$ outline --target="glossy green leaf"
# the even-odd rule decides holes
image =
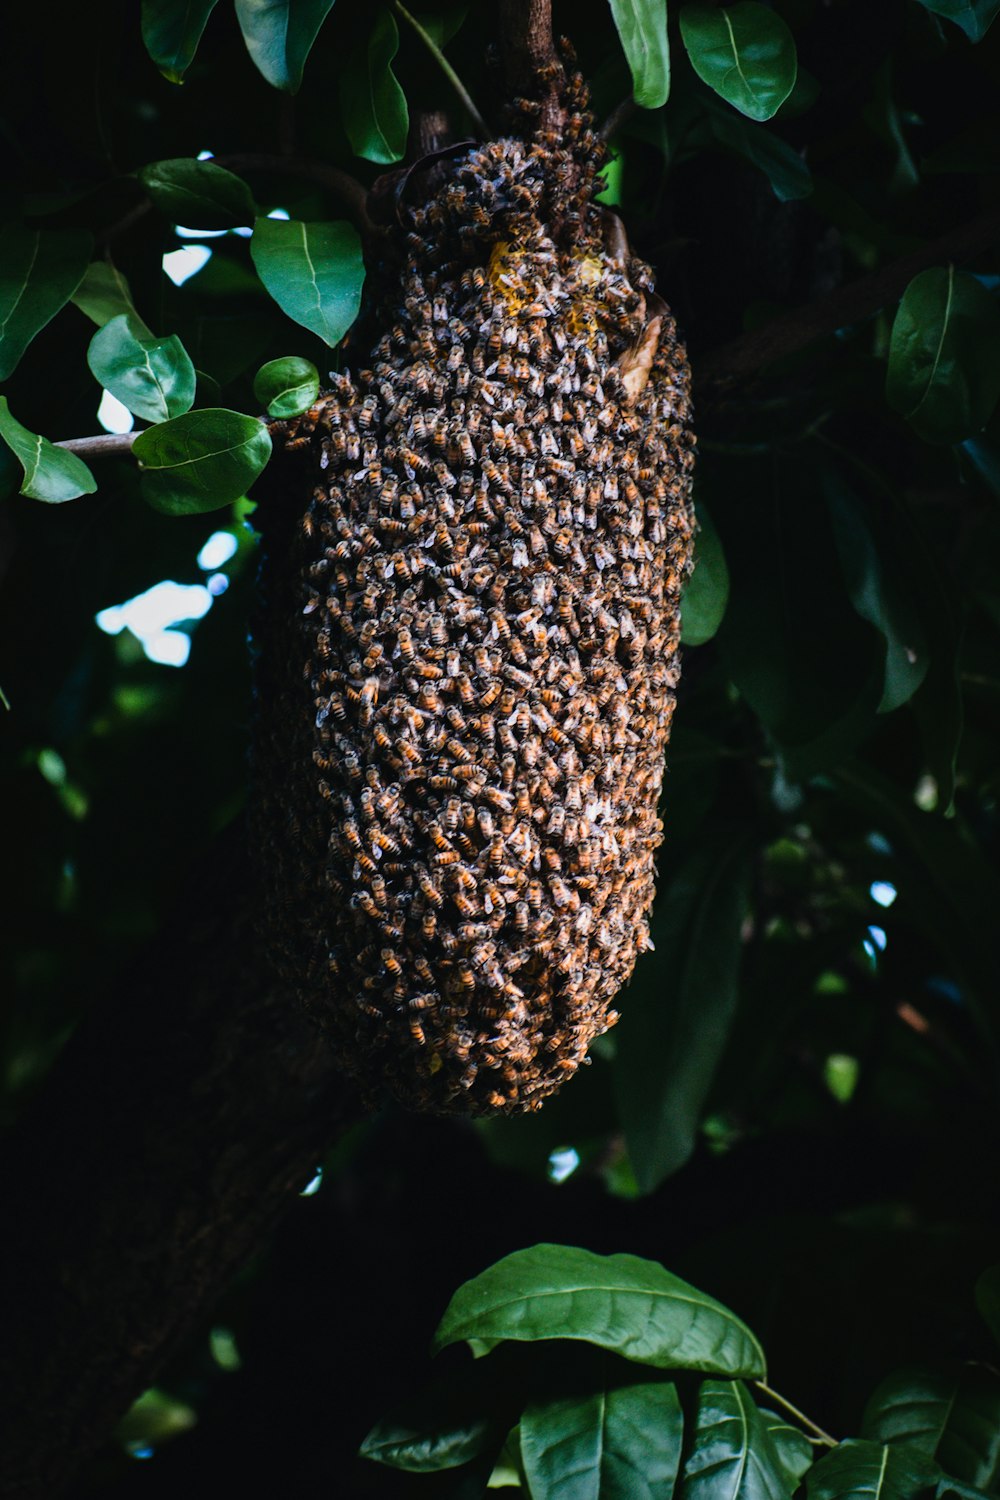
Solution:
[[[92,261],[71,300],[88,318],[101,327],[120,314],[128,314],[133,327],[143,337],[153,337],[151,332],[136,312],[127,280],[122,272],[106,260]]]
[[[975,1289],[976,1303],[980,1313],[990,1330],[999,1348],[1000,1346],[1000,1265],[989,1268],[980,1276]]]
[[[788,1488],[793,1491],[813,1463],[816,1455],[813,1445],[800,1429],[792,1425],[776,1414],[764,1408],[758,1408],[775,1458],[783,1474]]]
[[[666,102],[670,89],[670,57],[667,27],[667,0],[610,0],[611,11],[632,77],[634,101],[642,108],[657,109]]]
[[[399,49],[398,29],[392,12],[383,7],[377,13],[367,46],[358,50],[349,58],[340,82],[341,114],[347,134],[356,155],[378,164],[390,164],[400,160],[405,153],[409,121],[407,100],[390,66]]]
[[[703,5],[686,5],[680,12],[681,35],[696,74],[723,98],[752,120],[761,121],[771,118],[794,88],[797,72],[797,54],[791,30],[776,12],[750,0],[741,0],[735,5],[713,9]]]
[[[357,316],[364,277],[364,268],[359,237],[353,227],[345,222],[322,223],[257,219],[251,244],[252,259],[266,289],[287,315],[323,339],[331,348],[340,341]]]
[[[885,670],[880,712],[890,712],[910,699],[926,677],[931,655],[915,609],[903,592],[897,579],[889,574],[877,548],[864,506],[838,473],[831,468],[823,474],[824,489],[831,512],[835,540],[850,598],[858,614],[874,626],[885,639]]]
[[[359,1450],[361,1456],[387,1466],[411,1472],[428,1472],[454,1468],[463,1465],[490,1446],[496,1451],[504,1430],[503,1418],[497,1416],[495,1394],[485,1388],[476,1368],[471,1372],[464,1367],[437,1381],[376,1424],[367,1435]]]
[[[128,314],[119,314],[94,335],[88,350],[88,364],[96,379],[136,416],[155,423],[179,416],[191,408],[195,395],[196,377],[194,367],[179,338],[175,335],[162,339],[140,337]]]
[[[851,1439],[841,1443],[817,1462],[806,1476],[806,1491],[808,1500],[877,1500],[911,1500],[934,1486],[937,1476],[935,1466],[921,1454],[902,1447],[887,1446],[867,1440]]]
[[[152,163],[142,168],[137,175],[157,208],[171,221],[202,229],[227,229],[251,224],[257,211],[250,189],[240,177],[211,161],[201,161],[191,158],[177,158]]]
[[[975,277],[951,266],[923,271],[911,281],[902,298],[892,328],[886,384],[887,399],[921,437],[930,442],[954,444],[983,429],[1000,398],[1000,360],[996,359],[1000,336],[1000,305]]]
[[[700,501],[697,506],[698,532],[696,541],[694,571],[684,588],[682,603],[682,642],[689,646],[702,645],[714,637],[724,616],[729,590],[729,576],[720,538],[705,506]]]
[[[1000,0],[920,0],[927,10],[950,20],[960,27],[972,42],[980,42],[1000,11]]]
[[[679,1500],[786,1500],[790,1500],[791,1488],[769,1437],[765,1420],[741,1381],[705,1380],[699,1388],[696,1424],[690,1453],[685,1465]]]
[[[694,1147],[707,1094],[722,1054],[736,1006],[741,950],[741,929],[748,897],[748,856],[744,841],[729,837],[699,847],[657,899],[651,926],[656,959],[642,959],[617,1031],[618,1046],[614,1066],[616,1093],[630,1159],[640,1190],[650,1192],[687,1161]]]
[[[141,18],[143,42],[150,57],[168,81],[179,84],[194,58],[209,17],[218,0],[142,0]]]
[[[30,342],[75,293],[87,270],[92,244],[90,233],[79,230],[42,231],[8,225],[0,231],[0,380],[5,380],[13,373]]]
[[[141,466],[141,488],[145,500],[156,509],[175,515],[207,512],[229,504],[242,496],[267,463],[272,443],[266,426],[260,420],[219,407],[190,412],[141,432],[131,450]]]
[[[310,361],[294,356],[289,356],[270,361],[259,370],[253,385],[255,398],[265,406],[270,416],[277,418],[289,418],[307,410],[318,398],[320,386],[319,372]]]
[[[632,1361],[666,1369],[761,1375],[765,1364],[761,1345],[732,1312],[654,1263],[626,1254],[602,1256],[574,1247],[544,1244],[510,1254],[456,1291],[434,1336],[434,1351],[461,1340],[487,1341],[491,1345],[504,1340],[578,1339],[604,1347]]]
[[[781,138],[762,125],[754,124],[710,101],[706,101],[711,131],[718,143],[728,151],[747,160],[767,177],[776,196],[781,201],[794,201],[807,197],[813,192],[814,184],[808,166],[799,154]]]
[[[882,1382],[872,1395],[865,1412],[860,1435],[879,1442],[905,1444],[937,1462],[946,1473],[982,1489],[993,1489],[1000,1478],[1000,1377],[986,1366],[967,1366],[950,1370],[927,1368],[900,1370]]]
[[[56,446],[40,435],[31,432],[13,418],[6,397],[0,396],[0,436],[19,462],[24,472],[19,493],[47,503],[61,503],[95,491],[98,486],[89,469],[76,455]]]
[[[334,0],[236,0],[236,11],[248,53],[263,76],[274,87],[294,93],[300,88],[305,63],[321,26],[332,8]]]
[[[683,1434],[683,1415],[675,1386],[666,1380],[617,1385],[610,1370],[608,1383],[587,1392],[529,1405],[521,1418],[520,1453],[532,1500],[670,1500],[680,1463]]]

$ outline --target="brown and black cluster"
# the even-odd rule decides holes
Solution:
[[[661,824],[657,809],[678,673],[679,600],[692,548],[690,378],[686,356],[646,266],[631,257],[616,219],[593,202],[600,154],[576,79],[568,85],[565,128],[557,133],[524,127],[450,162],[431,201],[406,213],[401,262],[383,290],[377,339],[363,368],[341,376],[306,415],[284,425],[283,503],[297,514],[282,542],[270,544],[258,641],[254,840],[267,885],[267,939],[280,969],[327,1030],[345,1069],[373,1093],[383,1086],[412,1108],[477,1114],[534,1109],[583,1062],[589,1043],[617,1020],[612,1003],[646,944]]]

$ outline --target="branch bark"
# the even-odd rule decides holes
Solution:
[[[966,261],[1000,242],[1000,209],[994,209],[823,299],[794,310],[704,356],[695,366],[695,379],[700,389],[724,389],[751,381],[771,363],[802,350],[818,338],[863,321],[900,296],[913,276],[930,267],[950,261]]]
[[[126,434],[105,434],[58,441],[53,444],[57,447],[63,448],[84,458],[93,458],[120,455],[129,453],[139,433],[134,431]]]
[[[335,1071],[328,1048],[293,1004],[274,992],[252,937],[256,893],[246,884],[243,836],[237,831],[207,858],[171,928],[123,976],[107,1006],[82,1024],[53,1073],[7,1142],[0,1162],[7,1263],[0,1291],[0,1496],[36,1500],[57,1494],[102,1441],[199,1316],[203,1315],[312,1174],[322,1150],[361,1113],[356,1097]]]
[[[512,93],[541,99],[543,106],[541,124],[547,128],[557,127],[562,116],[557,92],[564,73],[553,40],[551,9],[551,0],[499,0],[501,54],[508,87]]]

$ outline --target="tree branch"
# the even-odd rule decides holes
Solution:
[[[214,158],[217,164],[236,173],[260,171],[299,177],[312,181],[325,188],[342,203],[356,226],[365,233],[377,232],[378,228],[372,221],[368,212],[368,189],[348,172],[334,165],[316,160],[276,154],[237,153],[222,155]]]
[[[695,381],[701,389],[716,387],[722,390],[752,380],[767,366],[804,348],[818,338],[863,321],[900,296],[912,278],[922,270],[945,262],[967,260],[1000,242],[1000,209],[995,209],[904,256],[876,272],[835,291],[831,296],[787,313],[709,353],[695,365]]]
[[[123,434],[107,434],[57,441],[54,445],[86,458],[113,456],[130,452],[139,433],[135,431]]]
[[[553,40],[551,9],[551,0],[500,0],[499,10],[501,51],[507,84],[512,93],[541,99],[543,103],[542,124],[551,128],[558,125],[561,115],[558,93],[563,71]]]
[[[294,1004],[275,992],[253,938],[257,894],[247,883],[242,832],[234,829],[204,861],[174,922],[130,967],[107,1004],[83,1022],[59,1063],[5,1145],[0,1170],[5,1216],[5,1274],[0,1282],[0,1389],[0,1494],[7,1500],[41,1500],[58,1493],[101,1442],[196,1320],[203,1315],[308,1179],[329,1142],[361,1114],[354,1093],[335,1072],[329,1049]]]

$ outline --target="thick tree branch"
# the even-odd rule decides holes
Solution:
[[[969,259],[1000,242],[1000,209],[995,209],[904,256],[876,272],[858,280],[823,299],[794,310],[704,356],[695,366],[696,383],[702,390],[713,387],[724,389],[751,381],[768,365],[808,347],[813,340],[866,319],[900,296],[913,276],[932,266]]]
[[[6,1273],[0,1285],[0,1496],[36,1500],[57,1494],[153,1377],[171,1350],[212,1303],[311,1175],[322,1150],[360,1113],[354,1094],[334,1070],[329,1050],[293,1004],[274,992],[253,938],[255,894],[247,885],[242,834],[208,857],[175,921],[161,939],[141,954],[105,1005],[82,1024],[56,1069],[6,1144],[0,1165],[5,1221]]]
[[[558,126],[561,115],[557,89],[564,73],[553,40],[551,9],[551,0],[500,0],[499,8],[501,53],[508,87],[513,94],[541,99],[543,105],[542,124],[551,127]]]

